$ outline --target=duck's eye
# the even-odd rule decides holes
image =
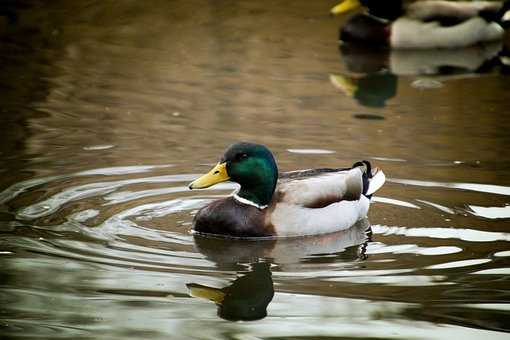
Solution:
[[[248,157],[249,156],[245,153],[240,153],[236,154],[236,157],[235,157],[237,161],[239,161]]]

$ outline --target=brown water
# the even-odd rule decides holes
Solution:
[[[0,6],[0,339],[68,338],[272,339],[294,338],[425,339],[509,339],[510,326],[510,151],[509,78],[501,74],[503,66],[485,62],[500,46],[445,52],[378,53],[338,50],[337,33],[341,20],[327,16],[331,1],[166,1],[146,2],[132,1],[36,2],[8,2]],[[236,140],[252,140],[270,146],[282,170],[348,165],[365,158],[384,169],[389,181],[376,195],[368,220],[336,235],[261,242],[217,240],[194,236],[190,233],[193,212],[217,197],[228,194],[235,186],[227,184],[204,191],[187,191],[187,183],[215,163],[225,147]],[[329,80],[339,74],[350,75],[360,92],[367,77],[385,78],[367,91],[347,96]],[[227,297],[221,306],[189,294],[194,284],[225,289]]]

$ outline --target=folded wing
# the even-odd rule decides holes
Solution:
[[[351,169],[334,172],[326,172],[320,173],[314,176],[307,176],[303,174],[303,177],[294,178],[287,180],[283,177],[278,184],[276,195],[278,201],[301,206],[308,208],[321,208],[340,201],[354,201],[359,200],[363,192],[363,173],[361,167],[356,167]]]

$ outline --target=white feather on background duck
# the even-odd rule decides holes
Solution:
[[[504,31],[502,27],[498,24],[493,22],[489,23],[480,17],[474,17],[460,24],[446,27],[442,26],[437,22],[424,22],[407,18],[401,18],[395,21],[392,26],[391,46],[397,48],[452,48],[463,47],[473,45],[478,43],[498,40],[503,37]]]
[[[437,16],[450,17],[455,17],[461,19],[468,19],[477,16],[481,10],[490,10],[497,11],[501,6],[501,2],[481,1],[468,2],[466,1],[456,2],[440,0],[430,0],[428,1],[419,1],[411,3],[406,9],[406,17],[415,19],[424,20]]]

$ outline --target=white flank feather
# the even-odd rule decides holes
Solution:
[[[447,27],[440,26],[438,22],[424,22],[407,18],[403,18],[396,20],[392,26],[392,32],[390,40],[391,46],[398,48],[410,49],[415,48],[454,48],[470,46],[478,43],[498,40],[503,38],[504,31],[500,25],[494,22],[489,23],[480,17],[474,17],[460,24]]]
[[[424,1],[419,1],[411,3],[406,10],[406,17],[422,20],[425,20],[429,18],[437,16],[452,17],[456,17],[462,19],[466,19],[478,16],[478,13],[482,10],[490,10],[497,11],[501,6],[501,2],[487,1],[472,1],[474,2],[462,1],[456,2],[440,0],[428,0]]]
[[[342,201],[331,204],[323,208],[306,208],[297,205],[285,203],[279,203],[276,208],[271,214],[271,220],[276,230],[277,236],[303,236],[307,235],[328,233],[348,229],[358,221],[366,217],[370,204],[369,199],[362,195],[359,201]]]

